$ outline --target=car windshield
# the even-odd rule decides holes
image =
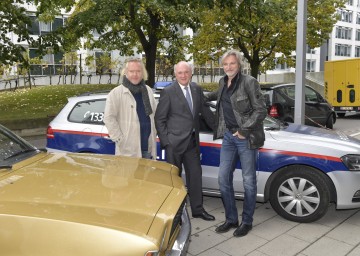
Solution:
[[[0,168],[9,167],[21,160],[23,160],[39,152],[38,149],[19,137],[4,127],[0,125]]]
[[[267,130],[277,130],[282,129],[287,127],[289,125],[285,122],[283,122],[279,120],[273,118],[269,116],[267,116],[264,120],[264,129]]]

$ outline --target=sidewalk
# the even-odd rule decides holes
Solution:
[[[247,236],[239,238],[232,237],[233,230],[223,234],[217,234],[214,229],[224,221],[224,211],[221,199],[213,197],[204,197],[204,206],[207,211],[215,216],[216,220],[212,222],[191,218],[192,230],[191,240],[188,251],[188,256],[235,256],[243,255],[256,256],[275,256],[284,255],[288,256],[292,255],[307,256],[340,256],[345,255],[352,256],[356,256],[360,255],[360,209],[352,210],[335,210],[334,205],[330,205],[328,212],[323,218],[315,222],[305,224],[288,221],[277,215],[269,203],[265,204],[257,204],[254,217],[253,228]],[[242,210],[242,201],[238,200],[237,204],[240,215]],[[239,219],[241,222],[241,215]],[[189,211],[191,217],[190,208]]]
[[[232,237],[233,229],[226,233],[222,234],[217,234],[214,229],[225,221],[225,216],[221,198],[211,197],[204,197],[204,208],[216,218],[215,222],[210,222],[199,219],[191,219],[192,228],[191,239],[187,256],[239,256],[243,255],[254,256],[290,256],[294,255],[301,256],[360,256],[360,209],[348,210],[335,210],[334,204],[330,205],[328,211],[324,217],[317,221],[312,223],[298,223],[289,221],[279,216],[272,208],[270,203],[262,204],[257,204],[254,216],[253,228],[247,236],[239,238]],[[345,131],[348,134],[360,140],[360,134],[357,128],[353,131]],[[239,214],[241,214],[243,201],[237,199],[237,206]],[[188,210],[191,217],[191,209]],[[238,220],[241,221],[241,215]]]

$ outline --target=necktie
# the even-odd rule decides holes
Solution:
[[[193,111],[193,106],[191,98],[189,91],[189,87],[187,86],[184,87],[186,94],[186,99],[188,103],[189,107],[191,111],[192,113]]]

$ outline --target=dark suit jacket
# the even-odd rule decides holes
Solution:
[[[192,96],[194,116],[189,107],[181,87],[176,80],[171,86],[166,87],[162,90],[155,114],[155,123],[161,145],[164,148],[170,144],[175,153],[181,154],[185,152],[190,142],[192,132],[195,131],[195,134],[198,147],[199,145],[199,128],[200,124],[199,119],[202,115],[204,117],[206,122],[210,127],[214,127],[214,115],[209,108],[205,104],[203,92],[202,88],[195,83],[191,83],[190,86]]]

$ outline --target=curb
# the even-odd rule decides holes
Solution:
[[[38,118],[40,119],[24,120],[0,120],[0,123],[21,137],[31,136],[46,135],[46,133],[47,127],[50,122],[51,118]]]
[[[46,133],[47,127],[43,127],[41,128],[23,129],[15,130],[11,130],[19,136],[22,137],[40,136],[46,136]]]

